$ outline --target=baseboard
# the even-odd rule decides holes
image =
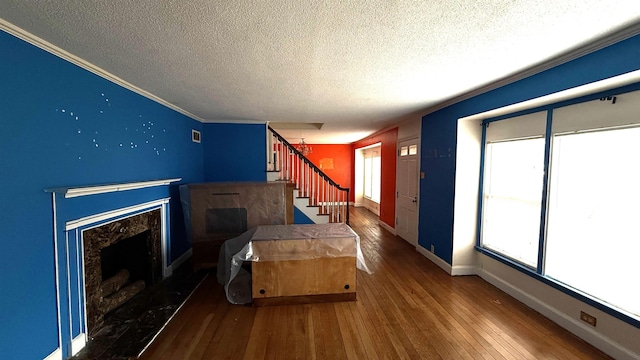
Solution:
[[[181,265],[185,262],[192,256],[193,252],[192,248],[188,250],[182,255],[177,259],[173,261],[170,267],[172,272],[174,271]]]
[[[504,281],[496,276],[482,269],[477,269],[477,274],[484,280],[508,294],[567,330],[597,348],[616,359],[639,359],[638,355],[614,341],[591,329],[588,325],[584,325],[576,319],[572,318],[546,303]]]
[[[57,348],[57,349],[46,357],[45,356],[44,360],[62,360],[62,352],[61,348]]]
[[[452,266],[425,248],[417,244],[416,249],[417,251],[446,272],[447,274],[452,275]]]
[[[462,276],[477,275],[477,267],[475,266],[453,266],[452,269],[451,276]]]
[[[82,333],[72,340],[71,345],[71,356],[74,356],[81,350],[85,347],[87,342],[87,338],[85,333]]]
[[[396,235],[396,229],[392,227],[380,220],[378,220],[378,224],[384,228],[384,229],[388,231],[394,235]]]

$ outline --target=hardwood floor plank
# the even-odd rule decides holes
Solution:
[[[229,304],[213,274],[208,277],[143,355],[141,359],[378,359],[510,359],[609,359],[609,357],[493,286],[476,276],[452,277],[417,252],[413,246],[378,226],[378,219],[366,210],[351,208],[351,226],[361,238],[361,248],[372,274],[358,271],[357,301],[313,304],[255,307]]]
[[[203,309],[198,306],[198,300],[196,299],[197,295],[216,298],[214,292],[205,285],[208,279],[205,278],[200,285],[192,295],[189,302],[182,307],[152,344],[147,349],[144,353],[144,356],[149,356],[149,358],[158,359],[162,358],[165,354],[171,352],[173,347],[183,339],[180,335],[184,328],[190,327],[191,319],[201,316]]]
[[[212,340],[206,347],[202,355],[201,359],[221,358],[226,359],[237,359],[242,357],[246,350],[247,339],[249,338],[255,316],[255,309],[245,306],[238,306],[230,305],[225,310],[223,315],[218,324],[214,324],[215,330]]]
[[[357,312],[357,304],[353,302],[334,303],[341,335],[345,346],[348,359],[360,359],[367,358],[372,359],[377,358],[372,351],[367,350],[373,348],[373,343],[368,333],[359,331],[363,327],[362,320],[359,316],[354,316]]]
[[[256,312],[254,322],[249,337],[243,358],[246,360],[259,359],[264,359],[266,350],[267,340],[266,334],[264,334],[264,330],[268,325],[270,321],[269,316],[270,314],[267,308],[258,308]]]
[[[347,357],[343,340],[340,335],[338,321],[333,303],[326,303],[324,304],[318,304],[312,307],[312,313],[314,325],[314,331],[316,351],[316,357],[319,359],[344,359]]]

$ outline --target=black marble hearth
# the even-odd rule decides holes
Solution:
[[[86,347],[71,359],[80,360],[98,359],[105,360],[124,360],[137,359],[140,354],[200,283],[208,273],[201,271],[194,274],[192,263],[188,260],[168,278],[152,286],[145,289],[117,309],[105,316],[103,326],[89,341]]]

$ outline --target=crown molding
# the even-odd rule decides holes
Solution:
[[[204,119],[185,110],[145,90],[132,84],[113,74],[51,43],[1,18],[0,19],[0,30],[8,33],[55,56],[59,57],[111,82],[123,87],[171,109],[199,122],[204,122]]]
[[[262,120],[238,119],[206,119],[208,120],[203,120],[203,123],[224,123],[243,124],[266,124],[269,122]]]

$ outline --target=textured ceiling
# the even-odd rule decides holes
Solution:
[[[564,0],[367,0],[359,1],[327,0],[321,1],[287,0],[254,1],[170,0],[0,0],[0,18],[29,32],[206,121],[255,121],[324,123],[321,130],[282,130],[290,141],[303,136],[308,143],[344,143],[354,141],[449,99],[513,74],[640,21],[640,1]]]

